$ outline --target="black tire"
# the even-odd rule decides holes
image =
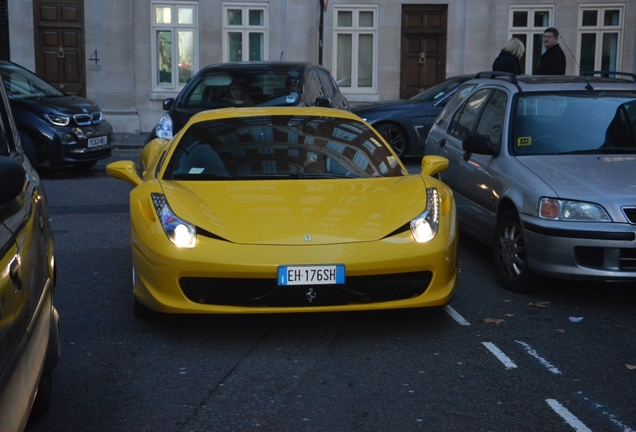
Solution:
[[[400,125],[393,123],[382,123],[374,127],[380,133],[391,146],[397,155],[401,157],[407,152],[409,145],[408,135],[404,129]]]
[[[492,256],[495,270],[500,282],[504,288],[510,291],[520,293],[528,293],[537,290],[536,275],[528,269],[527,262],[527,254],[521,226],[518,216],[514,210],[508,210],[498,220],[495,229],[492,248]]]
[[[24,154],[28,159],[30,163],[33,167],[38,167],[38,160],[37,153],[34,141],[28,133],[28,132],[20,130],[19,133],[21,144],[22,149]]]
[[[52,374],[43,375],[40,380],[36,397],[33,404],[29,417],[34,420],[38,420],[44,416],[48,410],[52,399]]]

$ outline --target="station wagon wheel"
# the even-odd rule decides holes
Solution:
[[[406,132],[400,125],[393,123],[382,123],[375,127],[378,133],[380,133],[391,146],[395,152],[399,157],[403,156],[407,149],[408,145],[408,137]]]
[[[534,291],[536,289],[535,276],[527,267],[527,256],[523,234],[519,220],[515,211],[509,210],[502,215],[497,222],[494,235],[492,251],[493,255],[493,260],[497,275],[501,283],[506,289],[514,292],[525,293]]]

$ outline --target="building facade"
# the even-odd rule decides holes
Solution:
[[[527,48],[521,65],[525,73],[532,73],[542,52],[542,33],[548,26],[559,28],[561,46],[567,56],[567,74],[577,74],[582,71],[609,70],[634,73],[636,69],[636,2],[600,0],[505,1],[501,0],[377,0],[160,0],[0,0],[0,9],[7,8],[9,59],[34,71],[66,92],[79,94],[97,102],[117,132],[148,133],[162,114],[162,99],[176,96],[184,84],[200,67],[216,62],[267,60],[290,60],[320,63],[330,70],[352,104],[409,97],[449,76],[488,70],[501,49],[512,36],[519,37]]]

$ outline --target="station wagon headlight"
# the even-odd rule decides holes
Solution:
[[[67,126],[70,122],[70,117],[66,116],[48,114],[44,114],[44,117],[51,123],[57,126]]]
[[[436,188],[427,188],[427,204],[423,213],[411,221],[410,226],[413,237],[419,243],[424,243],[433,239],[436,235],[438,231],[440,215],[440,204],[439,193]]]
[[[153,193],[151,194],[154,206],[164,231],[168,237],[177,247],[188,248],[193,248],[196,243],[196,230],[195,226],[181,219],[174,214],[167,203],[166,197],[162,194]]]
[[[164,139],[172,139],[173,135],[173,127],[172,120],[169,114],[165,113],[159,120],[156,126],[156,137]]]
[[[602,206],[594,203],[566,200],[562,200],[550,198],[543,198],[539,201],[538,210],[538,216],[544,219],[583,222],[612,222],[611,218]]]

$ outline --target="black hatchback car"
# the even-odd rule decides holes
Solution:
[[[301,62],[237,62],[210,65],[202,69],[189,81],[176,98],[168,98],[163,101],[163,109],[168,111],[159,121],[148,137],[147,142],[157,137],[169,139],[181,129],[194,114],[205,110],[228,107],[265,106],[313,106],[330,107],[349,110],[349,103],[341,93],[334,79],[328,70],[318,65]]]
[[[99,107],[92,101],[76,96],[64,94],[35,74],[23,67],[9,61],[0,61],[0,70],[18,129],[23,149],[34,166],[48,162],[49,166],[72,165],[81,169],[88,169],[95,165],[97,161],[111,155],[113,143],[112,127],[103,117]]]

